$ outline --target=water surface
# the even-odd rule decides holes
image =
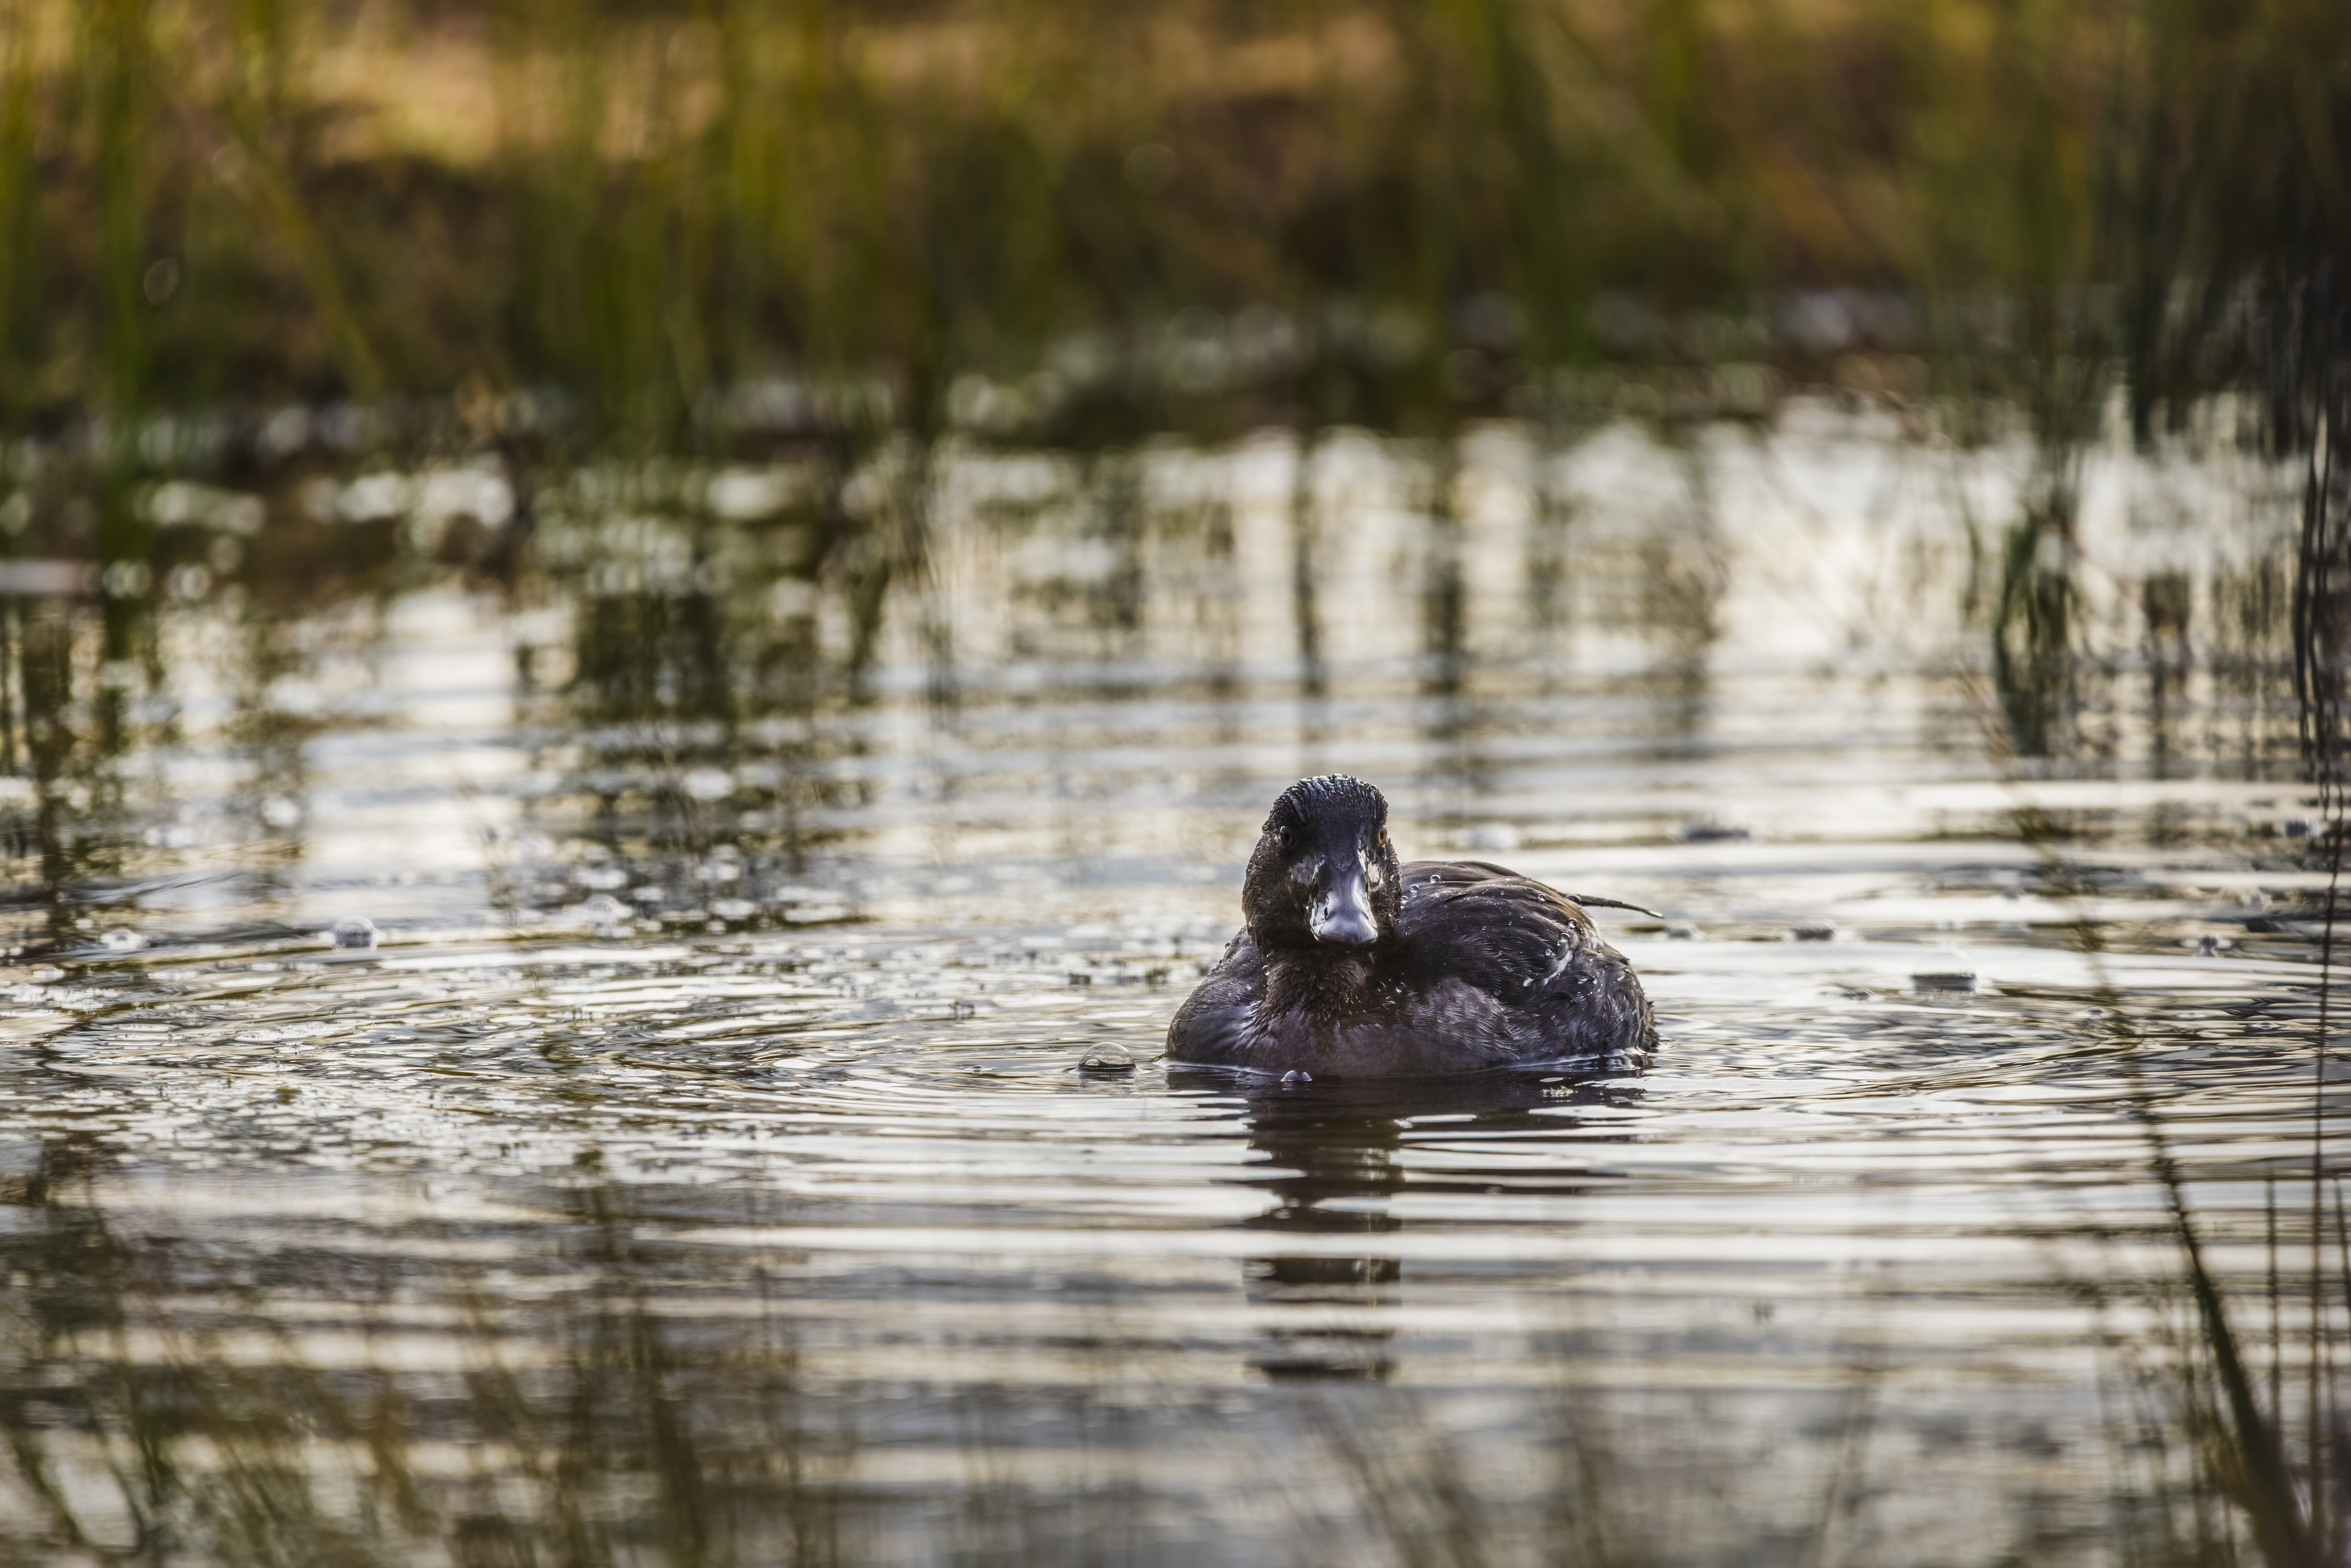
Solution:
[[[1437,447],[1340,434],[1075,455],[963,449],[529,469],[486,459],[399,470],[300,462],[250,486],[183,480],[143,492],[158,555],[142,599],[78,597],[68,563],[12,564],[5,1077],[5,1529],[12,1549],[57,1560],[187,1562],[2105,1563],[2220,1559],[2250,1528],[2212,1477],[2211,1323],[2195,1311],[2180,1212],[2226,1293],[2239,1354],[2291,1454],[2331,1421],[2344,1308],[2320,1083],[2327,887],[2274,598],[2294,519],[2276,476],[2214,454],[2092,459],[2062,642],[2001,663],[1988,562],[2032,474],[2028,454],[1923,444],[1851,411],[1800,404],[1770,434],[1724,427],[1667,443],[1621,424],[1563,442],[1499,424]],[[1472,855],[1666,915],[1601,915],[1656,998],[1663,1041],[1647,1065],[1400,1085],[1247,1082],[1158,1061],[1166,1019],[1237,925],[1240,866],[1276,792],[1326,769],[1377,781],[1405,856]]]

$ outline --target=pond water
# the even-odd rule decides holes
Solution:
[[[1441,447],[1343,434],[1075,455],[891,446],[727,464],[459,460],[389,470],[311,449],[256,474],[144,485],[128,500],[154,539],[135,572],[26,556],[5,563],[6,843],[0,1208],[0,1535],[27,1558],[169,1563],[2115,1563],[2252,1560],[2256,1482],[2228,1484],[2230,1356],[2293,1466],[2344,1423],[2340,1165],[2314,1113],[2351,1112],[2322,1062],[2327,860],[2298,747],[2286,612],[2298,477],[2219,453],[2086,458],[2071,544],[2041,551],[2032,626],[2002,594],[2001,552],[2042,470],[2023,446],[1951,447],[1862,411],[1797,403],[1769,432],[1477,429]],[[1471,855],[1663,915],[1601,914],[1660,1010],[1653,1061],[1437,1083],[1277,1085],[1173,1068],[1157,1058],[1168,1016],[1238,925],[1239,866],[1281,787],[1333,769],[1380,784],[1405,856]],[[2221,1292],[2226,1343],[2193,1290],[2198,1260]]]

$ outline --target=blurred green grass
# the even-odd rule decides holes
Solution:
[[[87,415],[285,401],[556,390],[580,400],[595,431],[674,444],[723,390],[771,375],[879,379],[897,423],[921,433],[946,421],[956,375],[1020,376],[1083,333],[1120,345],[1207,312],[1278,311],[1301,342],[1239,377],[1115,377],[1046,434],[1077,442],[1270,420],[1411,428],[1528,402],[1541,367],[1625,355],[1698,362],[1753,357],[1738,327],[1790,292],[1844,287],[1892,291],[1915,307],[1937,376],[1955,390],[2023,396],[2052,434],[2093,416],[2105,383],[2067,367],[2122,358],[2142,430],[2214,387],[2250,382],[2291,400],[2289,356],[2315,340],[2308,289],[2351,240],[2351,22],[2325,0],[2120,0],[2093,7],[2043,1],[1311,0],[1290,5],[826,4],[633,0],[12,0],[0,23],[0,414],[19,430]],[[1607,329],[1630,300],[1661,326],[1635,341]],[[1769,351],[1802,361],[1808,349],[1781,333]]]

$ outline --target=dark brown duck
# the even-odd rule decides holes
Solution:
[[[1650,1007],[1628,961],[1601,939],[1581,904],[1628,907],[1605,899],[1575,900],[1497,865],[1479,862],[1398,862],[1385,831],[1386,802],[1376,788],[1336,774],[1300,780],[1277,800],[1249,864],[1242,898],[1247,925],[1170,1023],[1167,1054],[1176,1061],[1320,1077],[1387,1077],[1472,1071],[1520,1064],[1595,1059],[1646,1050],[1656,1040]]]

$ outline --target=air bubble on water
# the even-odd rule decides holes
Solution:
[[[1911,976],[1912,986],[1918,990],[1972,992],[1978,988],[1979,979],[1973,965],[1956,948],[1947,946],[1937,950],[1928,963]]]
[[[588,897],[570,911],[581,920],[599,925],[610,925],[631,919],[632,911],[626,904],[606,894],[600,893]]]
[[[1079,1071],[1090,1073],[1123,1073],[1134,1071],[1137,1064],[1133,1055],[1121,1047],[1113,1045],[1093,1047],[1082,1056],[1079,1064]]]
[[[116,927],[107,931],[99,939],[99,945],[108,950],[115,952],[131,952],[146,947],[146,940],[141,934],[125,927]]]
[[[1283,1074],[1280,1082],[1284,1085],[1307,1084],[1313,1082],[1311,1073],[1301,1070],[1293,1070]]]
[[[371,919],[362,916],[346,918],[336,922],[329,930],[333,945],[337,949],[365,949],[376,947],[380,939],[380,930]]]

